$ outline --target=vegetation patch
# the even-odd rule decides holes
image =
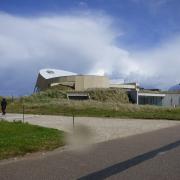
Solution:
[[[85,91],[80,91],[78,92],[69,87],[65,87],[61,85],[57,85],[59,86],[52,87],[45,91],[40,92],[36,94],[34,94],[28,97],[20,98],[25,102],[48,102],[53,100],[66,100],[67,98],[67,93],[74,93],[72,92],[79,93],[88,93],[90,96],[91,100],[102,102],[116,102],[120,103],[125,104],[129,103],[129,99],[127,94],[125,91],[118,88],[103,88],[89,89]]]
[[[88,92],[92,100],[94,100],[104,102],[118,102],[124,104],[125,104],[129,103],[129,99],[127,93],[124,91],[118,88],[110,88],[106,89],[90,89],[85,92]]]
[[[33,152],[40,151],[52,150],[56,148],[65,144],[64,139],[64,133],[61,131],[54,129],[47,128],[28,124],[29,123],[23,123],[19,121],[17,122],[9,122],[2,120],[1,119],[0,124],[0,159],[3,159],[17,156],[22,155]]]
[[[68,100],[66,96],[66,92],[75,92],[69,87],[65,87],[60,85],[55,87],[52,87],[46,91],[31,95],[31,96],[24,97],[13,99],[13,103],[9,97],[8,102],[7,112],[16,113],[23,113],[22,107],[25,106],[25,113],[30,114],[56,115],[61,115],[72,116],[73,114],[76,116],[82,116],[105,117],[129,118],[148,119],[161,119],[176,120],[180,120],[180,107],[173,108],[173,107],[169,108],[160,106],[140,105],[131,104],[128,99],[126,92],[122,90],[117,88],[99,89],[90,89],[84,92],[90,94],[91,100],[82,101],[72,100]]]
[[[59,115],[72,116],[73,114],[76,116],[102,117],[107,117],[126,118],[149,119],[161,119],[176,120],[180,120],[180,108],[168,108],[155,106],[145,105],[145,106],[130,104],[125,104],[110,102],[87,101],[80,101],[64,100],[52,99],[51,101],[44,103],[46,102],[33,102],[29,103],[29,102],[24,103],[25,111],[25,113],[30,114],[53,115]],[[8,105],[8,112],[17,113],[22,113],[22,110],[23,104],[17,102]]]

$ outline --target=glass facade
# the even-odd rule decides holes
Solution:
[[[155,105],[162,106],[162,101],[163,97],[149,96],[138,96],[138,100],[140,105],[148,105],[146,104],[151,105]]]

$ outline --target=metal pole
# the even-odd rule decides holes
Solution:
[[[24,104],[23,106],[23,124],[24,122]]]
[[[12,94],[11,98],[11,102],[14,102],[14,96]]]
[[[75,126],[74,117],[74,113],[73,115],[73,130]]]

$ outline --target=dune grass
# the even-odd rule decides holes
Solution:
[[[27,97],[23,97],[16,99],[12,102],[8,98],[8,105],[7,112],[16,113],[22,113],[22,107],[25,106],[25,113],[30,114],[56,115],[61,115],[72,116],[73,114],[76,116],[81,116],[104,117],[130,118],[146,119],[161,119],[180,120],[180,108],[170,108],[158,106],[142,105],[136,105],[129,102],[127,94],[123,90],[115,88],[103,89],[90,89],[84,92],[89,93],[91,100],[83,101],[73,101],[67,100],[66,95],[67,92],[72,92],[73,90],[71,88],[62,86],[58,86],[50,88],[46,91],[41,92]]]
[[[15,122],[9,122],[2,120],[0,122],[0,160],[21,155],[25,155],[24,154],[38,151],[42,151],[51,150],[63,145],[64,145],[64,133],[61,131],[54,129],[46,128],[38,126],[27,124],[29,123]]]
[[[180,108],[169,108],[154,106],[142,106],[130,104],[125,104],[110,102],[85,101],[72,101],[59,99],[55,99],[50,101],[44,99],[43,102],[28,102],[24,103],[25,111],[25,113],[30,114],[54,115],[60,115],[71,116],[74,114],[75,116],[79,116],[102,117],[108,117],[127,118],[150,119],[163,119],[176,120],[180,120]],[[22,103],[18,102],[17,103],[13,103],[8,106],[8,112],[17,113],[22,113]]]

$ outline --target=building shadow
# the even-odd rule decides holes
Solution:
[[[99,180],[107,178],[111,176],[122,172],[132,167],[142,163],[145,161],[149,160],[153,158],[162,153],[166,153],[166,152],[171,150],[180,146],[180,140],[175,142],[174,142],[159,148],[148,152],[137,156],[133,158],[127,160],[113,165],[103,169],[99,171],[97,171],[79,178],[77,179],[80,180],[88,180],[97,179]]]

